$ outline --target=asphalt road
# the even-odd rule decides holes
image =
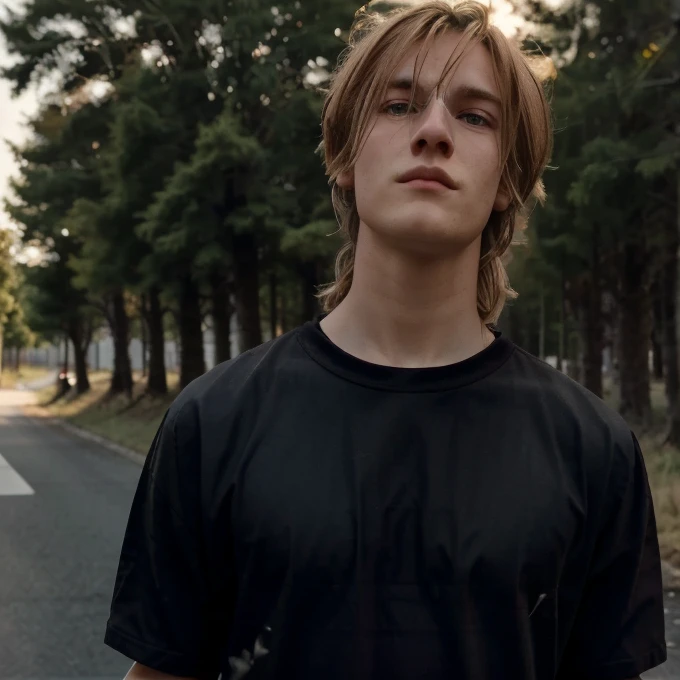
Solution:
[[[140,470],[139,466],[98,446],[21,416],[17,403],[21,398],[31,398],[27,393],[0,391],[0,480],[6,480],[0,487],[0,680],[122,679],[132,663],[104,645],[103,638],[123,534]],[[7,475],[10,466],[35,493],[24,495],[6,495],[17,487]]]
[[[642,676],[643,680],[680,680],[680,591],[669,591],[665,593],[665,609],[666,639],[668,650],[668,659],[666,663],[656,668],[649,671]]]
[[[141,467],[97,445],[22,416],[19,402],[32,399],[30,393],[0,391],[0,680],[122,680],[132,663],[102,644],[122,538]],[[669,662],[643,675],[644,680],[680,680],[680,591],[666,593],[666,617]]]

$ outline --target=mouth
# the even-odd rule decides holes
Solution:
[[[458,188],[452,178],[444,171],[441,168],[421,166],[413,169],[405,173],[399,177],[398,182],[410,185],[414,188],[429,189],[445,189],[454,190]]]
[[[441,182],[434,180],[418,179],[414,179],[407,182],[402,183],[412,188],[417,189],[439,191],[448,191],[451,189]]]

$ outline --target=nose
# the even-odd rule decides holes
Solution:
[[[440,99],[433,97],[426,108],[412,121],[412,129],[411,142],[412,152],[417,155],[428,150],[437,151],[447,158],[452,155],[454,148],[452,136],[450,114],[446,106]]]

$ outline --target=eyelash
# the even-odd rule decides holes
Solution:
[[[480,114],[472,113],[461,114],[464,117],[469,116],[473,116],[480,119],[480,120],[484,121],[484,125],[472,125],[475,127],[490,127],[491,125],[490,121],[486,118]],[[392,107],[401,105],[408,106],[408,102],[393,102],[388,104],[383,107],[383,112],[390,113],[389,109]],[[403,117],[404,114],[401,115],[392,113],[390,114],[397,117]]]

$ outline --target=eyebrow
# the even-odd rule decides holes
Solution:
[[[455,93],[459,96],[465,99],[472,99],[486,101],[496,105],[500,108],[502,103],[499,97],[488,90],[474,86],[468,85],[463,85],[456,88]],[[411,77],[406,76],[404,77],[396,77],[388,84],[388,90],[401,90],[411,92],[413,85],[413,81]],[[417,82],[415,89],[417,94],[423,94],[424,90],[423,86]]]

